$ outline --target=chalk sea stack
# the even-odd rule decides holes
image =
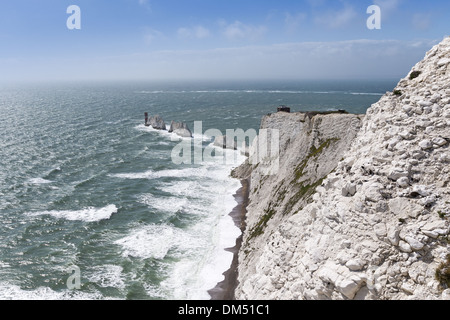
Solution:
[[[173,133],[172,132],[182,137],[192,137],[192,133],[189,128],[187,124],[183,122],[180,122],[172,121],[171,124],[169,131],[169,133]]]
[[[157,115],[149,117],[147,122],[146,125],[158,130],[166,130],[166,125],[164,121],[161,116]]]
[[[187,124],[183,122],[180,122],[172,121],[170,127],[168,131],[170,133],[174,133],[181,137],[188,138],[193,138],[192,133],[189,128]],[[147,111],[145,114],[145,126],[150,127],[150,125],[153,129],[160,130],[167,130],[166,125],[164,121],[161,116],[157,115],[149,117]]]

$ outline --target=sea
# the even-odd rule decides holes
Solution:
[[[294,111],[323,111],[343,109],[353,113],[363,113],[387,91],[392,91],[397,80],[346,80],[342,81],[183,81],[1,84],[0,89],[0,299],[27,300],[106,300],[205,300],[211,298],[208,291],[225,278],[221,274],[228,269],[234,256],[224,249],[234,246],[241,232],[228,215],[237,204],[233,195],[241,186],[240,181],[230,177],[230,171],[246,159],[239,150],[216,150],[204,161],[178,164],[173,161],[173,150],[186,140],[166,131],[160,131],[144,125],[144,113],[161,116],[169,127],[171,121],[183,121],[193,130],[194,122],[201,123],[201,129],[193,134],[201,149],[212,148],[213,137],[207,134],[208,129],[217,129],[225,134],[227,129],[258,130],[262,116],[275,112],[278,105],[287,105]],[[232,157],[233,161],[224,161],[224,154]]]

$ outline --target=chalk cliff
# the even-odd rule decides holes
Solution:
[[[386,94],[368,110],[366,115],[334,114],[277,113],[263,117],[261,128],[280,130],[280,158],[268,160],[280,162],[277,175],[266,175],[264,166],[245,164],[233,172],[234,176],[250,180],[250,196],[243,243],[239,253],[239,284],[235,293],[237,299],[450,299],[449,277],[450,163],[450,37],[428,52],[424,60],[418,63],[406,77],[400,81],[394,91]]]

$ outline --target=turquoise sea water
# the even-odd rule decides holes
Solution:
[[[275,111],[278,105],[288,105],[295,111],[346,109],[350,112],[363,113],[387,91],[394,88],[394,81],[239,82],[49,84],[0,86],[0,299],[210,299],[207,291],[224,278],[220,275],[230,266],[232,255],[223,248],[232,247],[239,233],[228,214],[235,205],[233,195],[240,186],[240,182],[229,178],[230,169],[244,160],[236,151],[236,162],[224,164],[221,157],[200,164],[176,165],[171,161],[171,151],[179,142],[173,135],[144,127],[144,112],[161,115],[168,125],[171,120],[186,121],[192,130],[194,121],[202,121],[204,131],[211,128],[219,129],[225,134],[226,129],[258,129],[262,115]],[[67,286],[75,266],[79,271],[80,289],[70,290]],[[211,137],[197,132],[204,148],[211,144]]]

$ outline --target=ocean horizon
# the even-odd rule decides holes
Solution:
[[[217,129],[225,134],[227,129],[259,130],[261,118],[281,105],[289,106],[292,111],[338,111],[362,114],[387,91],[392,91],[398,80],[307,80],[301,81],[229,81],[207,82],[202,81],[154,82],[32,84],[0,86],[0,218],[0,299],[149,299],[153,300],[210,299],[208,291],[223,279],[223,274],[230,266],[233,255],[224,249],[233,247],[240,233],[229,214],[237,204],[233,196],[241,186],[240,181],[230,177],[231,170],[246,159],[238,150],[226,150],[236,161],[226,164],[217,149],[217,157],[200,163],[176,165],[171,161],[171,152],[181,140],[174,134],[144,126],[144,112],[162,117],[169,128],[171,121],[183,121],[192,129],[195,121],[201,121],[203,132],[195,137],[204,149],[212,145],[213,137],[203,133],[210,129]],[[80,285],[74,289],[67,286],[75,274]]]

